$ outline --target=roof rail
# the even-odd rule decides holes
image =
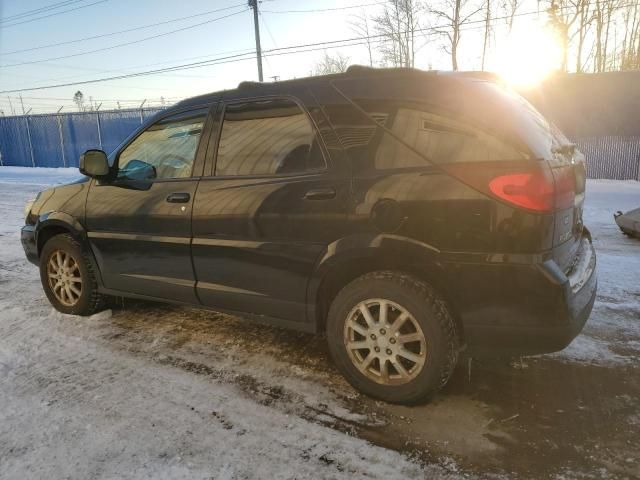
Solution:
[[[263,82],[249,81],[243,81],[239,83],[237,88],[239,89],[243,89],[251,87],[255,87],[263,84],[261,83]]]
[[[376,70],[374,67],[367,66],[355,64],[354,65],[350,65],[347,69],[345,73],[350,74],[367,73]]]
[[[496,73],[484,71],[458,71],[454,72],[441,72],[444,74],[452,74],[457,76],[462,77],[474,78],[482,80],[487,80],[501,82],[503,81],[502,77]]]
[[[391,72],[402,73],[414,72],[425,73],[434,73],[438,71],[432,70],[424,70],[416,68],[406,67],[386,67],[380,68],[361,65],[352,65],[347,68],[345,74],[366,74],[374,72],[386,72],[393,73]]]

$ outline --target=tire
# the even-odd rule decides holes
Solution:
[[[40,257],[40,275],[43,288],[48,299],[55,309],[66,314],[88,316],[104,309],[105,297],[98,293],[98,285],[95,271],[87,250],[78,241],[68,234],[61,234],[53,237],[47,241],[42,250]],[[66,282],[70,289],[62,288],[54,290],[54,285],[64,284]],[[61,271],[59,259],[71,258],[64,265]],[[60,293],[64,289],[66,293]]]
[[[327,336],[330,353],[335,364],[350,384],[358,390],[370,396],[387,402],[401,404],[415,404],[427,401],[448,382],[457,362],[460,342],[456,325],[445,303],[428,284],[409,275],[388,271],[380,271],[367,274],[356,279],[344,287],[338,294],[331,305],[327,321]],[[366,320],[362,306],[373,316],[372,328]],[[384,309],[388,322],[379,322]],[[375,357],[369,367],[363,367],[369,360],[372,353]],[[360,342],[367,342],[367,346],[361,349],[347,348],[365,344]],[[381,323],[386,323],[387,328],[383,329]],[[377,339],[369,340],[374,333]],[[423,340],[407,341],[415,338]],[[413,360],[403,356],[408,354]]]

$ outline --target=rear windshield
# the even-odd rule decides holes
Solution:
[[[517,132],[525,141],[537,157],[542,158],[549,158],[552,153],[552,148],[558,146],[572,143],[566,137],[554,124],[549,121],[532,105],[523,97],[509,89],[492,82],[484,82],[483,88],[487,89],[493,96],[502,101],[511,113],[515,122],[514,126]]]

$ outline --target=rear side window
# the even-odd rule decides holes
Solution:
[[[414,153],[409,154],[406,146],[411,147],[427,159],[439,164],[522,160],[530,158],[527,153],[464,120],[458,119],[453,116],[429,111],[423,107],[407,105],[388,108],[386,127],[394,134],[383,133],[375,158],[375,169],[384,169],[405,168],[425,166],[426,162]],[[381,112],[368,112],[374,116],[380,116]]]
[[[225,109],[217,157],[216,176],[281,175],[303,173],[321,170],[325,168],[324,160],[316,140],[313,126],[304,111],[294,101],[287,99],[271,99],[228,104]]]

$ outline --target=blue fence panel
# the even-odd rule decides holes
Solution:
[[[100,114],[100,120],[102,139],[102,144],[103,150],[109,154],[130,134],[141,125],[141,115],[140,110],[130,110],[118,112],[104,112]]]
[[[67,166],[74,167],[79,167],[79,158],[82,153],[89,149],[100,149],[100,141],[98,133],[98,127],[97,118],[95,113],[75,113],[69,114],[62,118],[62,124],[64,143],[65,156],[67,160]]]
[[[0,159],[4,165],[49,167],[78,166],[79,156],[88,148],[100,148],[109,153],[151,116],[163,109],[157,108],[142,109],[118,110],[98,112],[85,112],[4,117],[0,117]],[[31,144],[28,140],[31,135]]]
[[[143,117],[144,121],[145,121],[153,116],[162,110],[161,108],[151,108],[143,110]]]
[[[33,150],[34,162],[36,167],[59,167],[65,164],[60,143],[60,130],[58,127],[58,118],[54,116],[33,116],[28,118],[30,127],[31,141]]]
[[[32,166],[27,130],[26,117],[0,117],[0,154],[3,165],[22,166]]]

